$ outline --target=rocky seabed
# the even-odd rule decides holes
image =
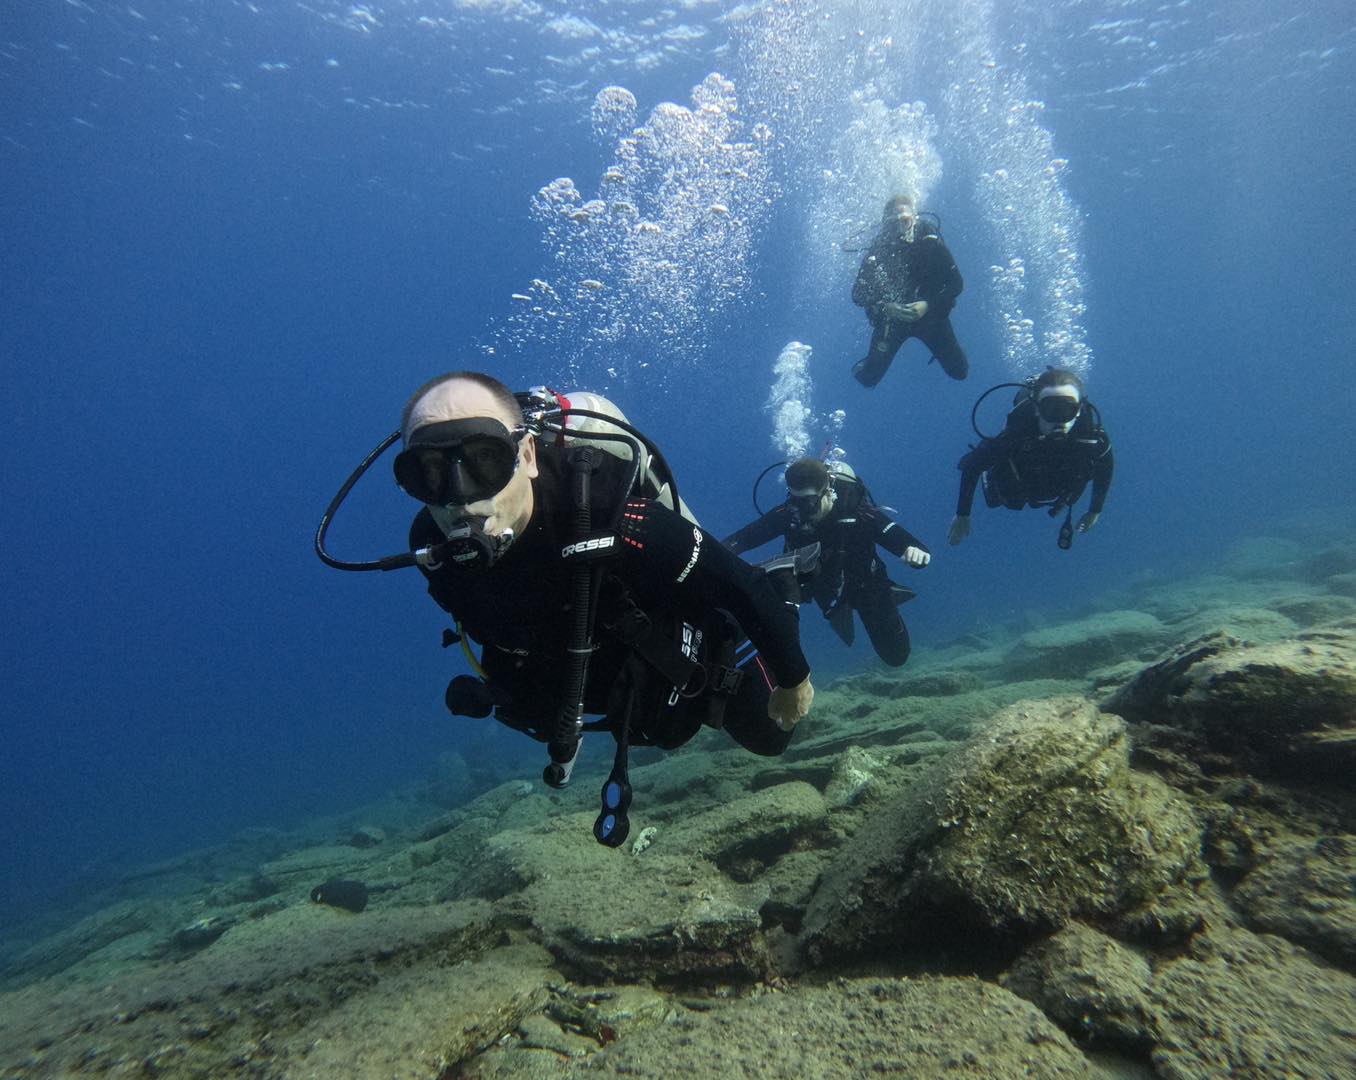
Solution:
[[[1163,1077],[1356,1077],[1356,562],[1349,544],[1314,552],[1280,538],[1238,544],[1214,577],[1121,589],[1113,608],[1051,625],[973,635],[895,671],[872,670],[824,688],[791,749],[779,760],[753,759],[712,731],[670,756],[636,753],[632,843],[615,852],[593,842],[596,786],[587,775],[567,794],[515,779],[441,813],[414,814],[412,800],[368,809],[303,841],[262,833],[133,874],[73,923],[37,939],[11,931],[0,946],[0,1076],[496,1078],[637,1077]],[[311,889],[331,877],[365,881],[371,899],[360,913],[310,902]]]

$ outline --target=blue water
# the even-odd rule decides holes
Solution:
[[[280,826],[354,806],[415,777],[444,749],[467,744],[475,722],[446,716],[440,696],[459,659],[437,647],[443,620],[414,573],[346,576],[324,568],[310,549],[319,513],[351,468],[393,427],[410,390],[440,370],[480,366],[518,387],[542,383],[603,389],[663,446],[701,520],[720,535],[750,519],[749,484],[776,455],[766,412],[773,360],[791,339],[813,345],[814,411],[846,410],[842,444],[874,493],[937,553],[907,609],[916,654],[972,628],[1076,610],[1113,586],[1204,569],[1236,538],[1351,515],[1356,143],[1356,19],[1348,3],[963,3],[772,5],[794,30],[759,39],[761,10],[721,4],[395,2],[366,5],[168,0],[28,0],[0,25],[0,361],[3,365],[3,750],[0,765],[0,916],[29,915],[87,883],[253,826]],[[1061,554],[1048,518],[976,510],[974,536],[955,551],[944,545],[974,397],[1013,375],[988,267],[1003,259],[978,174],[1006,161],[976,136],[976,99],[1006,109],[998,84],[1044,107],[1022,112],[1018,131],[1049,138],[1074,222],[1085,309],[1074,321],[1091,356],[1087,379],[1117,447],[1117,475],[1101,525]],[[757,176],[731,197],[748,199],[748,253],[679,275],[731,287],[699,315],[700,332],[656,341],[636,306],[609,348],[520,316],[532,279],[562,280],[533,196],[566,175],[591,199],[617,149],[591,130],[594,95],[612,83],[634,93],[641,123],[661,101],[691,104],[691,90],[714,70],[733,82],[742,139],[761,121],[773,132]],[[939,169],[927,194],[968,283],[952,319],[973,363],[969,382],[953,384],[910,343],[873,393],[848,375],[868,330],[826,251],[807,246],[805,222],[824,207],[816,177],[845,167],[835,135],[859,115],[851,93],[924,105],[936,128],[925,141]],[[411,510],[380,467],[346,507],[331,537],[337,554],[363,559],[400,549]],[[820,681],[865,663],[807,616],[806,644]],[[1032,293],[1022,309],[1039,334],[1059,313]],[[1040,235],[1041,206],[1019,200],[1009,213]],[[874,68],[843,61],[871,46],[889,57]],[[506,734],[476,741],[477,753],[509,752]],[[575,277],[609,252],[584,246]]]

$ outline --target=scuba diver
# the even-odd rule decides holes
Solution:
[[[1090,481],[1092,489],[1089,507],[1077,523],[1077,532],[1085,533],[1098,523],[1115,469],[1111,440],[1102,426],[1100,413],[1086,397],[1084,385],[1075,373],[1049,366],[1044,373],[1021,384],[1005,383],[991,388],[976,401],[971,420],[982,440],[957,463],[962,473],[956,515],[949,529],[949,544],[958,546],[970,532],[970,513],[976,486],[982,479],[986,505],[1018,510],[1028,507],[1047,507],[1052,518],[1064,510],[1065,520],[1058,534],[1058,547],[1068,550],[1074,535],[1072,509]],[[986,437],[974,422],[980,403],[993,391],[1012,386],[1019,388],[1001,433]]]
[[[902,345],[913,336],[923,342],[951,379],[965,380],[969,364],[948,317],[964,287],[962,277],[935,221],[922,220],[910,195],[897,195],[886,202],[881,227],[862,261],[852,291],[852,303],[864,308],[873,329],[868,355],[853,366],[853,376],[863,385],[871,389],[882,379]]]
[[[460,371],[435,378],[417,390],[404,409],[400,429],[369,455],[331,503],[316,537],[317,551],[328,564],[343,569],[385,569],[418,564],[433,599],[457,621],[457,632],[446,631],[443,644],[461,644],[476,673],[452,679],[445,702],[454,715],[489,717],[547,744],[550,761],[543,779],[556,788],[568,783],[584,731],[606,730],[618,746],[594,830],[597,840],[614,848],[626,840],[631,793],[626,764],[629,743],[672,749],[690,740],[704,724],[719,728],[760,756],[781,754],[814,698],[808,666],[799,646],[797,609],[783,600],[764,573],[738,559],[692,521],[660,454],[607,400],[586,394],[569,399],[541,388],[518,395],[487,374]],[[398,486],[423,505],[410,527],[410,552],[367,563],[343,563],[324,551],[324,533],[338,505],[370,464],[399,438],[404,443],[393,465]],[[484,646],[477,661],[467,638]]]
[[[797,600],[806,595],[814,599],[840,638],[850,646],[855,638],[853,612],[859,615],[878,656],[890,667],[903,666],[910,653],[910,639],[897,605],[914,597],[913,591],[893,583],[875,547],[879,546],[917,570],[929,565],[930,550],[874,503],[865,485],[846,462],[804,457],[789,465],[785,478],[788,491],[787,500],[725,539],[725,545],[739,554],[781,537],[786,552],[801,551],[818,545],[818,565],[811,573],[799,575]]]

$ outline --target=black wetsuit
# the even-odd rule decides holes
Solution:
[[[763,573],[745,564],[698,527],[660,504],[623,492],[629,469],[605,453],[599,471],[593,475],[593,531],[606,531],[621,500],[626,500],[614,555],[609,557],[596,602],[594,643],[585,691],[585,713],[607,716],[607,725],[615,731],[620,704],[615,691],[625,668],[629,685],[640,682],[627,628],[638,608],[679,648],[685,624],[701,661],[732,664],[736,644],[748,637],[737,662],[743,674],[736,692],[723,700],[723,726],[740,744],[759,754],[780,754],[790,739],[767,715],[767,698],[774,685],[794,687],[810,673],[799,645],[797,610],[779,597]],[[572,568],[562,557],[562,548],[576,539],[563,453],[540,443],[533,515],[527,527],[493,567],[476,571],[447,563],[427,573],[429,594],[458,621],[464,634],[485,646],[482,661],[500,721],[545,741],[561,708],[567,665]],[[688,740],[712,714],[710,692],[689,699],[670,692],[674,688],[642,663],[654,676],[637,694],[630,739],[670,748]],[[415,549],[444,538],[426,509],[411,525],[411,544]]]
[[[897,606],[903,597],[900,586],[894,584],[876,550],[877,545],[899,558],[911,546],[927,552],[927,546],[864,498],[860,484],[848,482],[835,484],[839,496],[825,518],[814,524],[802,523],[790,503],[784,503],[725,539],[724,544],[739,554],[781,537],[788,552],[817,542],[821,544],[819,568],[802,585],[802,592],[813,598],[845,643],[853,643],[852,610],[857,611],[879,657],[890,666],[903,666],[910,653],[910,638]]]
[[[911,337],[920,338],[952,379],[965,379],[968,373],[968,362],[948,318],[963,288],[963,280],[953,257],[933,225],[920,219],[916,224],[913,242],[908,241],[896,223],[890,222],[880,230],[862,262],[852,290],[853,303],[864,308],[873,328],[869,354],[853,368],[855,377],[866,386],[875,386],[887,371],[900,347]],[[887,318],[882,307],[887,303],[907,304],[920,300],[927,301],[928,312],[915,323]]]
[[[977,483],[983,475],[986,505],[1020,509],[1029,506],[1067,507],[1077,502],[1090,480],[1092,489],[1089,512],[1101,514],[1108,493],[1114,469],[1114,457],[1109,437],[1094,418],[1094,409],[1084,406],[1069,433],[1041,436],[1035,403],[1027,397],[1009,412],[1003,431],[994,437],[984,439],[957,463],[962,473],[956,515],[969,517]]]

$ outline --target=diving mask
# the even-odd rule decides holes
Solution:
[[[1082,407],[1081,398],[1075,386],[1065,384],[1041,389],[1036,402],[1037,410],[1043,425],[1055,430],[1067,431],[1077,417]]]
[[[507,486],[518,468],[519,446],[528,429],[520,426],[511,432],[498,420],[488,417],[473,417],[430,424],[415,429],[408,437],[405,448],[394,460],[394,472],[397,485],[412,497],[431,506],[465,506],[494,497]]]

